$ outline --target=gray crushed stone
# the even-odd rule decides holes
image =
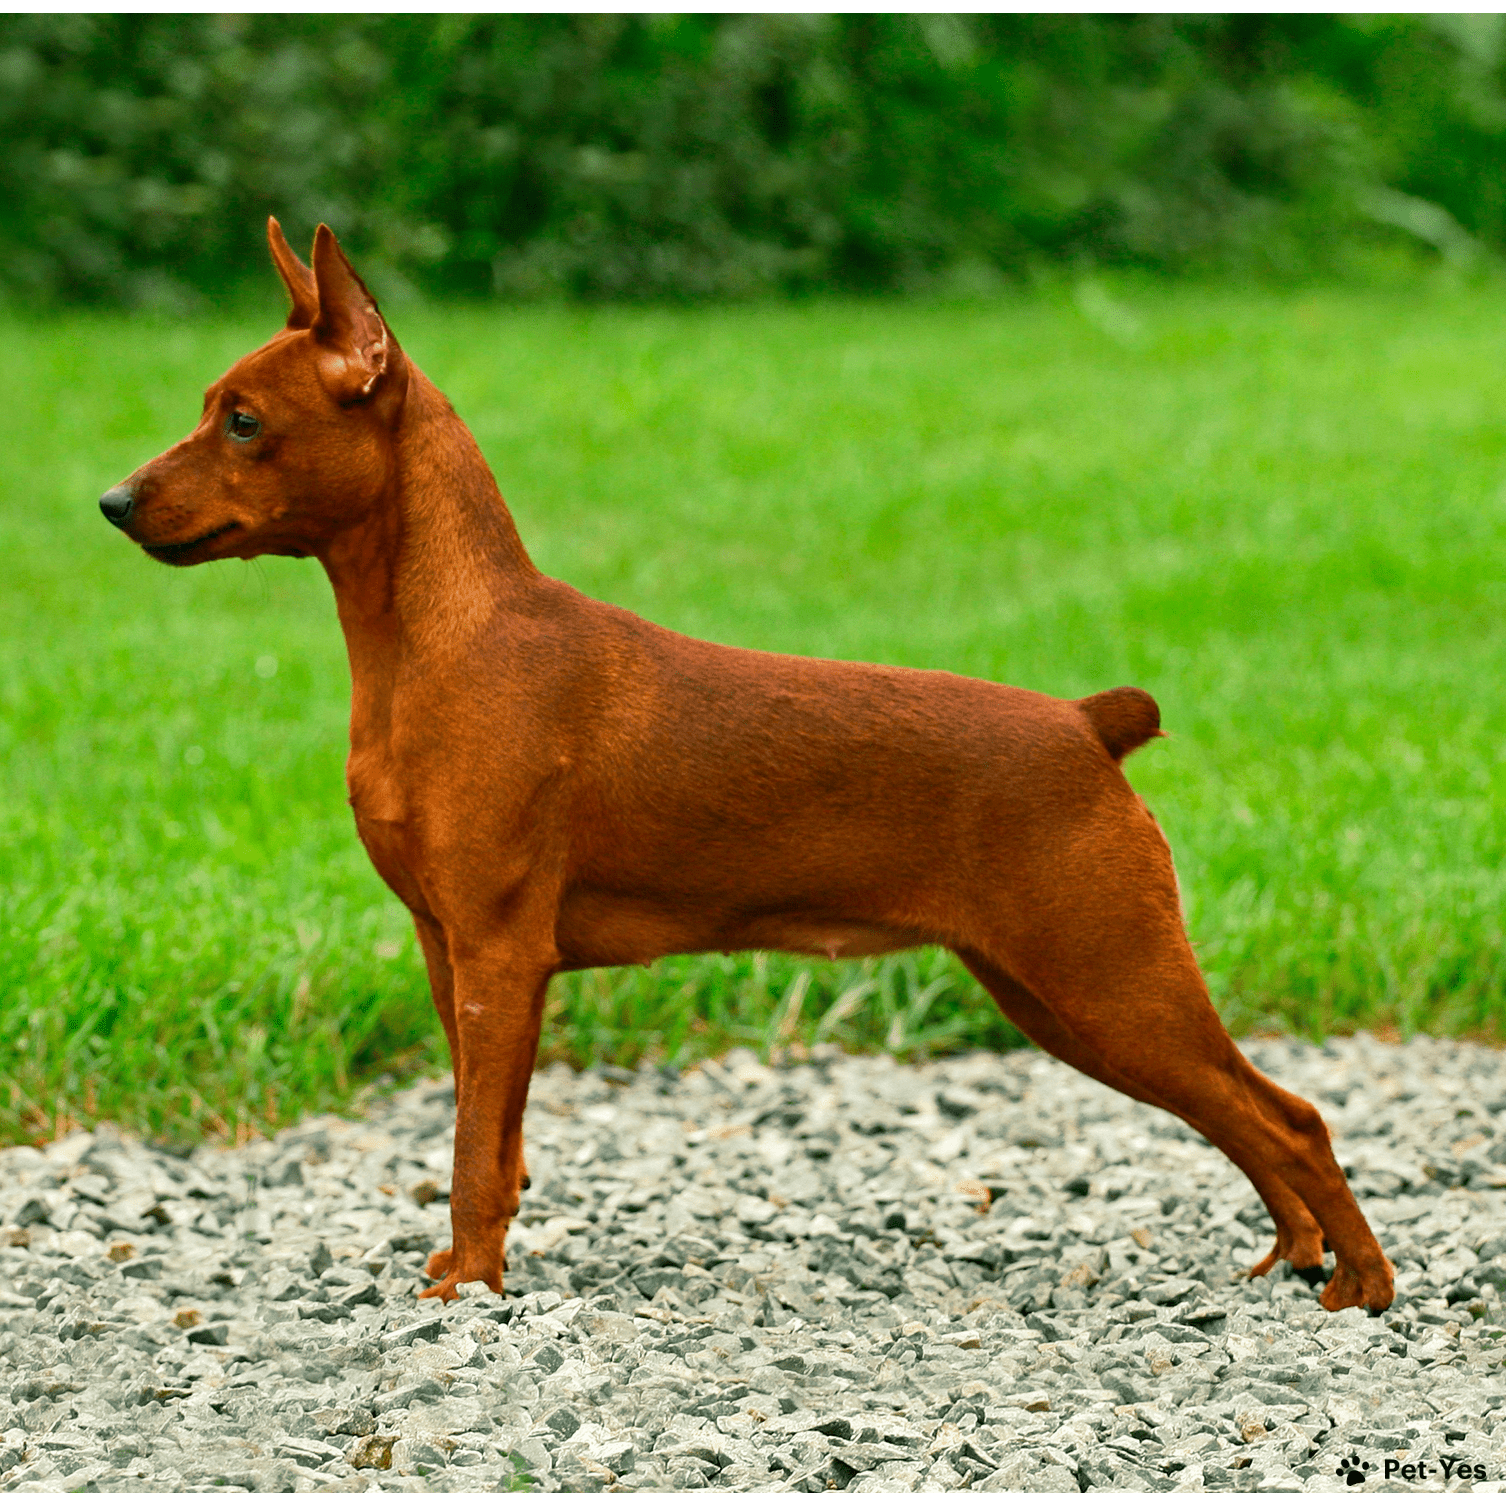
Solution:
[[[910,1066],[834,1055],[774,1071],[744,1052],[681,1074],[541,1071],[528,1110],[531,1191],[510,1238],[507,1298],[476,1288],[448,1308],[416,1299],[425,1252],[446,1239],[454,1102],[448,1085],[428,1082],[397,1094],[359,1123],[320,1117],[265,1142],[176,1156],[103,1130],[0,1153],[0,1488],[15,1490],[716,1489],[762,1490],[1334,1490],[1358,1464],[1369,1489],[1443,1489],[1442,1460],[1464,1461],[1495,1489],[1506,1462],[1506,1057],[1476,1045],[1420,1039],[1396,1047],[1363,1036],[1326,1045],[1250,1042],[1257,1063],[1322,1106],[1360,1198],[1398,1269],[1398,1303],[1383,1317],[1328,1313],[1296,1278],[1230,1279],[1269,1248],[1270,1224],[1245,1179],[1186,1128],[1031,1051]],[[1471,1489],[1455,1464],[1446,1489]]]

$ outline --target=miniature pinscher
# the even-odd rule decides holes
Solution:
[[[285,328],[209,387],[196,429],[100,498],[102,513],[154,558],[177,566],[269,554],[317,557],[332,584],[353,675],[348,787],[358,832],[380,875],[411,911],[451,1051],[457,1096],[451,1247],[431,1255],[427,1295],[449,1300],[468,1281],[502,1290],[504,1237],[526,1183],[521,1127],[549,979],[562,970],[645,963],[667,954],[771,948],[838,959],[935,944],[953,950],[1028,1038],[1094,1079],[1181,1117],[1245,1171],[1275,1221],[1276,1245],[1252,1275],[1285,1261],[1316,1285],[1327,1248],[1336,1255],[1322,1305],[1383,1310],[1393,1300],[1393,1273],[1345,1181],[1318,1111],[1255,1070],[1215,1013],[1185,933],[1171,857],[1160,827],[1125,779],[1119,761],[1160,732],[1157,703],[1133,687],[1067,700],[952,674],[787,656],[699,642],[588,598],[533,566],[473,435],[400,346],[328,227],[320,226],[306,267],[271,220],[268,242],[293,305]]]

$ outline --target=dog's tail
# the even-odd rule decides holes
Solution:
[[[1095,694],[1076,701],[1107,751],[1117,762],[1153,738],[1166,735],[1160,730],[1160,715],[1157,703],[1146,691],[1132,687],[1120,687]]]

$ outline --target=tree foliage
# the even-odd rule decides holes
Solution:
[[[1355,251],[1389,237],[1442,251],[1506,242],[1506,81],[1501,17],[1294,15],[1098,16],[126,15],[0,16],[0,285],[15,299],[166,301],[222,289],[246,276],[270,211],[298,238],[326,219],[378,270],[378,283],[471,295],[694,298],[824,289],[871,291],[982,285],[1060,261],[1289,275],[1340,268]]]

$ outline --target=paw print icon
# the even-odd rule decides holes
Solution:
[[[1354,1486],[1366,1483],[1368,1472],[1374,1469],[1373,1463],[1362,1462],[1358,1454],[1355,1453],[1341,1460],[1335,1472],[1346,1485]]]

